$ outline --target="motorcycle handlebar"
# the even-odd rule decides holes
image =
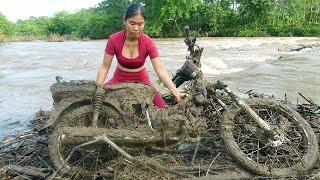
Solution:
[[[199,47],[195,44],[196,40],[197,35],[198,36],[200,29],[197,33],[196,36],[192,38],[190,35],[190,30],[189,26],[185,26],[184,29],[185,35],[185,39],[184,41],[188,47],[188,52],[189,50],[191,57],[194,52],[194,46],[195,46]],[[187,80],[181,73],[181,69],[179,69],[176,73],[172,80],[176,86],[177,87],[179,87],[183,82]],[[190,72],[188,71],[187,75],[191,75],[194,71]],[[195,69],[190,68],[193,70]]]

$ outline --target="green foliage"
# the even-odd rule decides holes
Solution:
[[[237,28],[237,18],[235,9],[232,9],[233,5],[231,1],[225,1],[227,0],[223,1],[219,1],[215,3],[212,3],[212,10],[209,23],[210,27],[215,30],[213,32],[215,36],[235,36],[235,31]]]
[[[14,27],[14,31],[15,35],[45,35],[47,34],[48,18],[44,17],[40,17],[36,18],[37,17],[32,17],[27,20],[23,21],[19,20],[15,23]]]
[[[48,23],[47,30],[48,34],[54,34],[65,35],[69,35],[76,29],[78,24],[76,20],[77,19],[72,18],[72,17],[68,12],[64,11],[58,13],[56,13],[53,18],[50,18]]]
[[[74,18],[82,22],[78,24],[78,27],[76,31],[74,31],[74,35],[80,38],[84,38],[97,39],[105,38],[114,31],[111,30],[113,29],[109,29],[107,25],[108,23],[108,18],[107,18],[101,14],[101,13],[90,10],[91,11],[83,11],[76,13]]]
[[[103,0],[99,5],[94,11],[98,12],[99,13],[104,17],[106,18],[106,27],[107,27],[109,32],[114,32],[123,29],[123,18],[125,11],[126,7],[130,4],[130,1],[128,0]]]
[[[147,23],[145,32],[153,37],[178,37],[183,35],[183,27],[188,24],[191,30],[196,31],[201,28],[201,35],[206,36],[320,36],[320,1],[314,0],[212,0],[140,0],[136,0],[133,2],[144,3],[147,13]],[[70,36],[75,38],[105,39],[111,34],[124,28],[123,23],[123,17],[125,9],[132,2],[128,0],[104,0],[94,8],[87,9],[83,9],[73,14],[65,12],[60,12],[51,17],[41,17],[37,18],[33,17],[23,21],[18,21],[14,24],[10,23],[0,12],[0,34],[7,35],[49,36],[53,34],[60,36]]]
[[[240,24],[245,25],[255,23],[257,22],[262,23],[266,18],[268,13],[271,8],[271,0],[236,0],[236,2],[238,5],[237,14],[238,12]]]
[[[310,25],[312,26],[305,24],[306,25],[300,24],[302,25],[296,24],[298,25],[285,25],[269,26],[267,29],[268,34],[269,34],[272,36],[280,36],[284,37],[293,36],[315,36],[315,35],[319,36],[320,32],[320,30],[319,25]]]
[[[12,25],[0,11],[0,35],[11,35],[12,31]]]
[[[243,29],[245,30],[240,30],[238,34],[237,35],[237,36],[242,37],[266,37],[270,35],[266,33],[266,32],[259,29]]]
[[[197,7],[201,4],[201,0],[178,0],[180,1],[164,0],[160,1],[156,0],[147,0],[149,1],[144,1],[147,13],[148,13],[148,25],[146,31],[149,35],[157,37],[162,36],[172,36],[170,35],[178,36],[182,36],[182,29],[186,22],[193,14],[193,13],[197,11]]]

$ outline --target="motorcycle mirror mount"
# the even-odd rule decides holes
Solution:
[[[199,34],[201,30],[202,29],[199,29],[194,37],[191,37],[190,34],[190,30],[189,26],[185,26],[184,28],[185,32],[185,39],[184,41],[188,47],[188,52],[189,50],[191,54],[193,54],[195,50],[194,51],[194,46],[195,46],[199,49],[200,49],[196,44],[196,39]]]

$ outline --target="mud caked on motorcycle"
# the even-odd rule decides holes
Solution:
[[[189,95],[177,104],[173,95],[167,94],[162,95],[167,104],[167,108],[157,109],[151,101],[155,90],[149,86],[138,83],[125,83],[101,88],[93,81],[84,80],[66,81],[61,81],[57,77],[57,82],[50,87],[54,101],[54,109],[48,122],[41,131],[49,132],[49,154],[56,169],[60,172],[66,173],[74,167],[88,169],[93,166],[104,167],[114,158],[120,154],[130,158],[137,154],[142,154],[141,150],[147,154],[148,150],[154,153],[178,149],[184,143],[202,144],[209,149],[211,145],[205,139],[218,133],[224,143],[224,147],[234,160],[251,172],[262,176],[273,177],[285,177],[303,174],[312,169],[319,157],[318,141],[310,125],[295,111],[287,104],[273,99],[259,98],[250,98],[242,99],[221,81],[210,82],[205,79],[201,70],[201,57],[203,49],[196,44],[196,37],[190,37],[188,26],[186,32],[185,42],[190,53],[181,68],[177,71],[172,80],[177,87],[183,86],[184,91]],[[208,130],[213,124],[219,127],[219,131],[212,132]]]

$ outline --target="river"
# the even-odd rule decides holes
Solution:
[[[234,90],[252,90],[263,93],[272,94],[283,99],[285,93],[290,101],[297,102],[304,102],[297,92],[313,99],[316,103],[320,103],[320,38],[284,38],[199,38],[197,43],[204,48],[202,60],[202,70],[208,79],[214,81],[218,79],[223,80]],[[95,80],[98,69],[102,61],[106,40],[97,41],[83,41],[49,42],[38,41],[34,42],[19,42],[7,43],[0,46],[0,139],[5,135],[25,130],[28,123],[39,109],[50,110],[52,106],[52,99],[49,89],[51,84],[55,82],[55,76],[59,75],[68,80],[75,79],[86,79]],[[161,60],[170,74],[174,74],[184,61],[187,51],[183,39],[154,39],[161,54]],[[154,83],[157,79],[150,63],[147,61],[148,70]],[[114,70],[117,61],[113,61],[113,65],[110,71]],[[107,79],[111,78],[112,72],[109,72]]]

